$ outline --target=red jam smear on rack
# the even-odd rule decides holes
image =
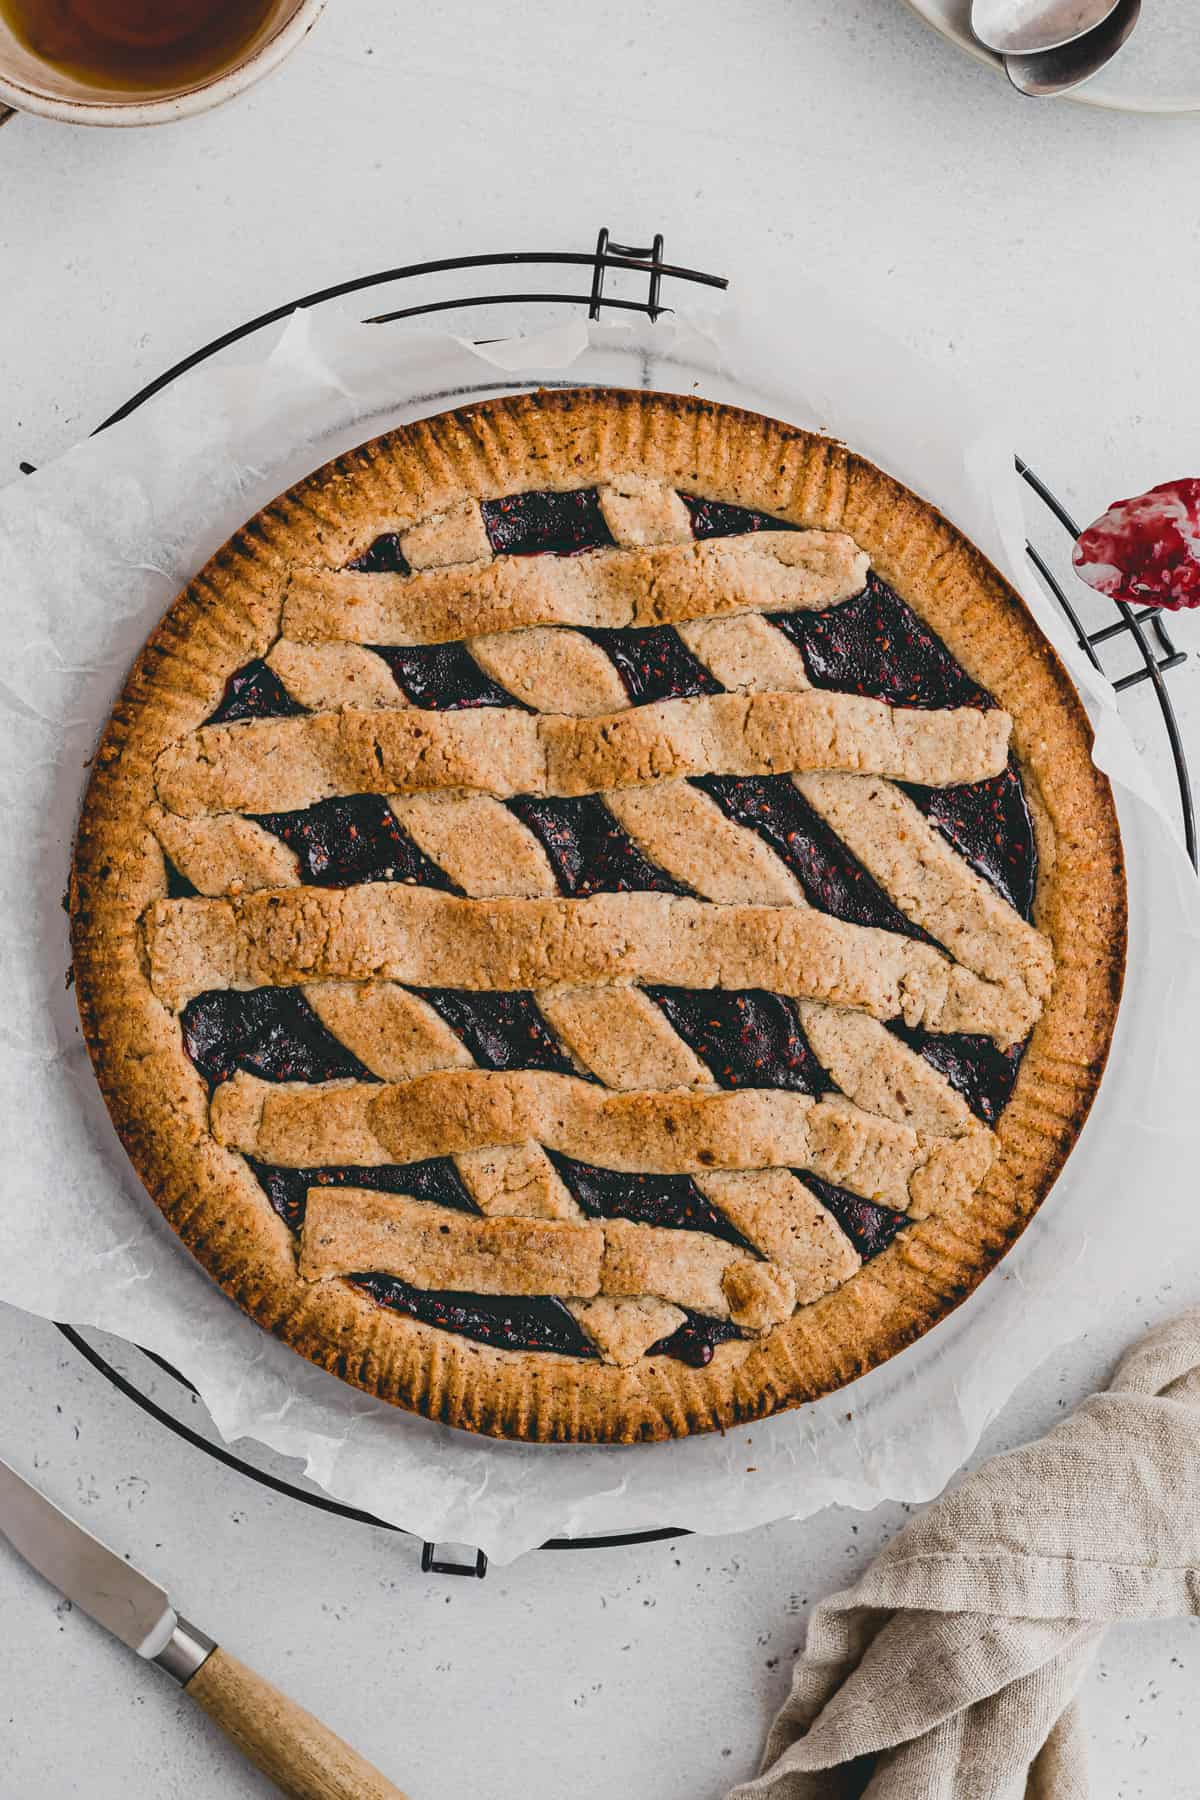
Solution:
[[[1114,600],[1175,610],[1200,606],[1200,478],[1186,478],[1161,484],[1143,495],[1113,503],[1106,513],[1079,536],[1073,555],[1074,568],[1084,581]]]

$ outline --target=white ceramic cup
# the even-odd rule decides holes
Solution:
[[[44,115],[68,123],[109,126],[138,126],[168,122],[197,114],[236,96],[278,66],[314,25],[327,0],[278,0],[234,66],[183,89],[132,93],[85,84],[41,60],[23,46],[0,14],[0,121],[6,116],[5,107]]]

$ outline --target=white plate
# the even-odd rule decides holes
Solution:
[[[1144,0],[1143,16],[1131,40],[1106,69],[1069,97],[1080,102],[1121,111],[1166,114],[1200,113],[1200,11],[1193,0]],[[1000,69],[1000,59],[980,46],[969,29],[970,0],[906,0],[914,11],[951,41],[981,61]]]

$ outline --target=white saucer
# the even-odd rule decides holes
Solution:
[[[1175,115],[1200,112],[1200,11],[1193,0],[1145,0],[1143,16],[1131,40],[1104,71],[1069,97],[1075,101],[1114,110]],[[980,46],[969,30],[970,0],[906,0],[913,10],[947,38],[979,60],[1000,69],[1000,59]]]

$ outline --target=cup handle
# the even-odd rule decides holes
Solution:
[[[0,126],[2,126],[10,119],[15,116],[15,110],[0,101]]]

